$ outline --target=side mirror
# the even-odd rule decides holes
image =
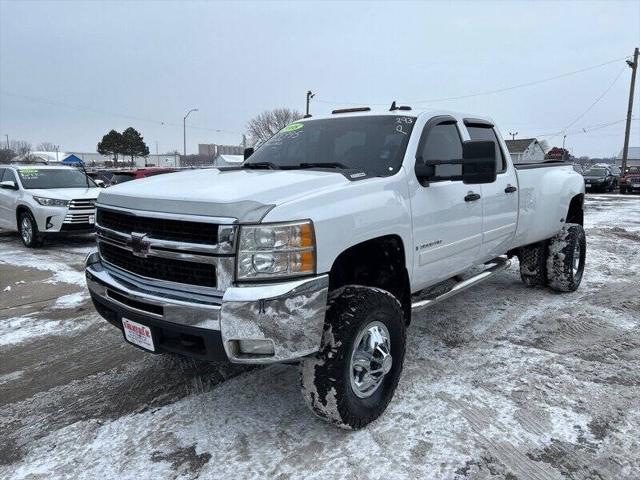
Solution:
[[[92,180],[95,182],[98,187],[105,188],[105,182],[103,180],[97,179]]]
[[[496,144],[492,141],[476,140],[478,141],[467,141],[463,142],[463,150],[462,179],[464,184],[476,184],[491,183],[495,181],[497,176],[496,167]]]
[[[246,160],[254,153],[255,149],[253,147],[249,147],[244,149],[244,160]]]
[[[4,181],[0,182],[0,188],[4,189],[17,190],[18,190],[18,187],[15,181],[10,180],[8,181]]]

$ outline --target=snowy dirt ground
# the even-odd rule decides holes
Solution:
[[[340,431],[311,416],[301,400],[297,367],[284,364],[257,369],[199,364],[146,354],[124,343],[121,334],[94,313],[83,288],[82,262],[92,238],[50,244],[40,250],[24,250],[15,234],[0,233],[0,478],[181,478],[212,478],[487,479],[640,479],[640,199],[636,196],[588,195],[585,223],[588,245],[587,268],[581,288],[573,294],[556,294],[544,289],[528,289],[520,282],[517,264],[486,282],[417,315],[408,331],[408,348],[399,389],[384,416],[364,430],[353,432]]]

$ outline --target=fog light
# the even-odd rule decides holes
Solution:
[[[46,222],[46,229],[49,229],[53,227],[53,223],[52,225],[51,220],[52,217],[47,217]]]
[[[275,355],[274,345],[272,340],[238,340],[237,343],[238,349],[241,354],[258,355]]]

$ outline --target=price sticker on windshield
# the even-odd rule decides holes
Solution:
[[[283,128],[281,132],[292,132],[300,129],[304,127],[304,124],[302,123],[293,123]]]

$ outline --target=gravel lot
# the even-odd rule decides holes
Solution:
[[[280,365],[256,369],[201,364],[146,354],[124,343],[121,334],[94,313],[84,287],[82,262],[93,238],[51,243],[41,250],[24,250],[15,234],[0,234],[0,478],[326,478],[593,479],[639,479],[640,471],[640,197],[589,194],[585,219],[588,245],[587,268],[581,288],[576,293],[559,295],[544,289],[528,289],[520,282],[516,265],[489,281],[417,315],[408,331],[408,349],[399,389],[385,415],[365,430],[345,433],[317,420],[306,409],[299,393],[297,367]]]

